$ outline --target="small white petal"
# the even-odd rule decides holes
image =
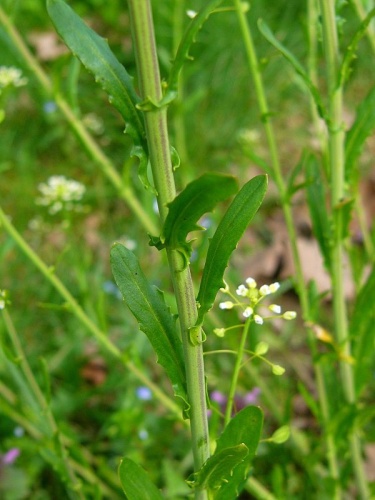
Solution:
[[[232,309],[234,304],[230,301],[225,301],[227,302],[222,302],[219,304],[219,308],[224,310],[231,309]]]
[[[269,288],[271,293],[275,293],[280,287],[280,283],[276,282],[269,285]]]
[[[271,293],[270,288],[268,285],[264,285],[260,287],[259,291],[261,296],[265,296],[270,294]]]
[[[253,313],[253,309],[250,307],[246,307],[245,311],[244,309],[243,315],[245,318],[249,318]]]
[[[270,311],[276,314],[280,314],[281,312],[281,306],[276,304],[273,304],[268,307]]]
[[[242,284],[237,288],[236,293],[238,295],[244,297],[246,297],[247,293],[247,288]]]
[[[292,320],[296,318],[297,314],[295,311],[287,311],[281,316],[285,319],[288,320]]]
[[[254,289],[257,287],[257,283],[256,282],[253,278],[250,277],[246,279],[246,282],[249,288]]]
[[[254,315],[254,320],[256,324],[262,325],[263,323],[263,319],[262,317],[258,315]]]

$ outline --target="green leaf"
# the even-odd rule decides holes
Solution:
[[[187,28],[179,45],[175,58],[173,62],[168,81],[167,92],[167,102],[169,102],[177,95],[178,81],[179,74],[187,59],[191,59],[189,52],[191,45],[195,42],[195,38],[197,34],[202,27],[204,23],[215,9],[224,0],[209,0],[206,4],[191,21]]]
[[[346,179],[349,185],[352,185],[353,180],[353,176],[356,172],[355,168],[357,160],[361,153],[364,143],[375,127],[375,87],[373,87],[358,107],[356,119],[346,136],[345,153],[346,158],[345,163],[345,169]]]
[[[193,474],[188,478],[187,483],[194,488],[203,488],[214,492],[220,488],[224,484],[231,480],[235,468],[244,461],[248,454],[248,450],[245,444],[241,443],[239,445],[224,449],[219,452],[217,452],[207,460],[203,466],[198,472]]]
[[[181,340],[178,335],[174,319],[165,303],[161,292],[154,287],[150,285],[141,269],[137,259],[133,253],[121,244],[116,243],[111,250],[111,262],[112,272],[126,304],[138,322],[140,328],[147,336],[158,358],[158,362],[164,367],[172,383],[175,394],[185,402],[185,410],[188,408],[186,390],[185,372]]]
[[[236,446],[241,443],[245,445],[248,451],[244,461],[235,468],[232,476],[228,482],[222,486],[215,497],[215,500],[228,500],[237,498],[247,479],[251,464],[256,452],[260,438],[263,424],[263,415],[261,409],[255,406],[248,406],[239,412],[233,417],[224,430],[217,443],[217,448],[215,454],[219,453],[223,450]]]
[[[319,114],[323,119],[327,120],[328,118],[327,112],[322,101],[318,88],[314,85],[305,69],[293,54],[277,39],[268,26],[262,19],[258,19],[258,27],[263,35],[285,58],[293,67],[298,75],[301,77],[307,88],[310,92],[313,98]]]
[[[355,387],[358,397],[371,378],[375,361],[375,340],[374,336],[375,310],[373,306],[375,302],[375,268],[374,266],[366,282],[362,287],[357,297],[354,307],[353,313],[350,320],[350,334],[353,341],[353,356],[357,361],[354,366],[355,382]]]
[[[118,471],[122,488],[128,500],[163,500],[163,497],[158,489],[151,481],[148,475],[144,469],[129,458],[122,458]]]
[[[306,163],[307,199],[313,227],[313,231],[319,245],[323,258],[326,269],[329,270],[331,263],[330,252],[331,230],[330,222],[327,211],[325,192],[324,186],[319,166],[314,156],[311,155]]]
[[[350,67],[352,62],[356,57],[357,46],[359,42],[366,33],[368,27],[372,19],[375,15],[375,8],[373,8],[367,15],[361,23],[359,27],[355,33],[346,49],[340,70],[340,80],[338,86],[343,86],[345,82],[348,78],[352,69]]]
[[[207,212],[211,211],[220,202],[226,199],[237,191],[237,183],[234,177],[226,175],[209,173],[203,175],[186,186],[186,187],[169,205],[169,211],[163,229],[161,240],[165,245],[173,249],[179,250],[187,264],[191,254],[191,243],[186,241],[187,234],[193,231],[203,228],[196,223]]]
[[[213,304],[217,293],[220,288],[224,286],[223,277],[226,268],[230,257],[247,227],[262,203],[267,187],[267,178],[264,174],[255,177],[245,184],[236,196],[218,226],[209,246],[208,251],[197,300],[199,305],[197,324],[202,324],[204,316],[211,308]]]
[[[121,114],[126,123],[125,132],[129,134],[135,143],[131,154],[139,158],[141,165],[147,164],[147,149],[145,139],[145,132],[142,114],[135,106],[141,100],[136,93],[130,76],[122,65],[117,59],[109,47],[107,41],[101,37],[87,26],[75,12],[62,0],[47,0],[47,7],[48,13],[58,33],[72,52],[94,76],[96,80],[109,95],[109,100]]]

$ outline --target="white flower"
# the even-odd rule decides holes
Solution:
[[[224,301],[226,302],[221,302],[219,305],[220,309],[224,310],[231,309],[232,309],[234,305],[233,302],[229,301]]]
[[[254,316],[254,320],[256,324],[262,325],[263,323],[264,322],[262,317],[256,314]]]
[[[268,285],[264,285],[260,287],[259,292],[261,296],[265,296],[270,294],[271,293],[272,293],[269,286]]]
[[[27,79],[22,76],[22,72],[20,69],[13,67],[0,66],[0,90],[6,87],[10,86],[19,87],[27,84]]]
[[[276,282],[269,285],[270,294],[271,293],[275,293],[280,287],[280,283]]]
[[[274,313],[276,314],[280,314],[281,312],[281,306],[276,304],[270,304],[272,305],[268,306],[269,310]]]
[[[253,313],[253,309],[250,307],[246,307],[245,311],[244,309],[243,315],[245,318],[249,318]]]
[[[256,282],[253,278],[250,277],[246,279],[246,282],[249,288],[251,289],[255,289],[257,287],[257,283]]]
[[[245,297],[247,296],[248,289],[242,284],[237,288],[236,293],[236,294],[240,296]]]
[[[281,316],[285,319],[288,320],[292,320],[296,318],[297,314],[295,311],[287,311]]]
[[[78,209],[78,206],[73,203],[80,202],[86,190],[84,185],[77,181],[65,178],[65,176],[58,175],[49,177],[46,183],[39,184],[38,188],[42,196],[36,199],[36,203],[43,206],[49,206],[49,213],[54,214],[60,211],[64,208],[69,211]]]

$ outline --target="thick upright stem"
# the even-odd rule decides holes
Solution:
[[[132,31],[134,40],[140,87],[142,96],[145,101],[145,123],[153,177],[157,193],[161,223],[165,220],[168,210],[167,204],[172,201],[176,194],[168,135],[166,107],[157,107],[162,97],[160,74],[157,56],[151,8],[149,0],[129,0]],[[178,308],[185,362],[189,402],[191,406],[190,411],[192,442],[195,470],[199,470],[210,455],[207,416],[204,371],[202,344],[194,345],[190,342],[189,329],[195,325],[197,314],[194,290],[190,273],[189,267],[185,267],[179,253],[171,249],[166,249]],[[206,491],[196,491],[196,498],[203,499],[207,498]]]
[[[340,363],[341,378],[344,395],[348,403],[354,404],[356,400],[354,385],[354,379],[352,367],[345,359],[349,358],[351,353],[344,288],[343,273],[344,266],[343,257],[344,253],[343,228],[343,217],[340,203],[345,199],[345,147],[345,132],[343,122],[343,89],[339,82],[339,51],[335,15],[335,0],[320,0],[320,5],[323,24],[323,38],[326,62],[329,97],[329,117],[328,130],[329,152],[329,170],[331,182],[331,209],[333,222],[332,263],[331,275],[336,339],[344,354],[344,358]],[[368,499],[370,495],[362,461],[359,437],[353,432],[349,439],[352,462],[359,494],[361,499]]]

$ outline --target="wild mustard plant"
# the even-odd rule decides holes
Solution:
[[[178,155],[169,142],[168,106],[186,94],[179,75],[190,54],[189,50],[207,16],[219,6],[219,1],[206,2],[202,10],[187,11],[191,22],[184,33],[182,25],[174,31],[174,57],[165,80],[161,82],[149,1],[130,1],[134,44],[138,68],[138,87],[134,86],[102,39],[90,30],[59,0],[49,0],[49,12],[62,38],[108,93],[127,124],[126,131],[134,145],[130,162],[139,163],[139,177],[157,201],[156,217],[138,200],[125,167],[122,175],[93,139],[103,133],[103,124],[95,111],[80,118],[72,104],[52,82],[18,35],[8,17],[0,6],[0,18],[16,49],[46,94],[45,111],[61,112],[95,163],[115,187],[141,225],[150,235],[150,245],[167,255],[179,320],[171,313],[161,291],[156,289],[136,257],[140,248],[131,237],[119,238],[111,253],[112,270],[126,304],[149,339],[170,381],[175,397],[174,402],[122,352],[103,327],[99,327],[57,277],[53,268],[42,260],[15,228],[10,218],[0,209],[1,225],[62,297],[64,305],[98,341],[100,346],[137,378],[136,398],[140,401],[157,400],[176,417],[191,425],[191,440],[194,457],[194,473],[187,479],[196,498],[235,498],[243,487],[260,437],[262,417],[257,407],[259,391],[269,399],[272,416],[280,425],[285,423],[284,408],[276,407],[271,388],[263,379],[244,397],[236,393],[240,369],[253,376],[254,366],[244,362],[244,357],[262,359],[275,375],[282,375],[285,369],[267,359],[269,344],[260,340],[251,351],[247,348],[250,325],[262,325],[274,319],[294,320],[295,311],[284,311],[271,296],[278,291],[278,283],[260,286],[250,278],[233,290],[223,286],[223,275],[232,251],[261,202],[266,184],[265,177],[252,179],[238,194],[233,177],[205,174],[180,190],[175,184],[174,170],[179,164]],[[362,288],[351,317],[344,301],[341,271],[343,251],[347,246],[342,229],[350,202],[343,178],[342,80],[338,79],[340,56],[335,35],[333,2],[320,2],[320,17],[328,68],[327,96],[317,94],[317,83],[290,54],[263,22],[258,23],[262,33],[289,61],[311,92],[313,115],[322,112],[327,127],[328,143],[322,133],[325,168],[318,170],[319,157],[297,166],[287,179],[277,151],[276,136],[262,83],[262,73],[246,23],[244,2],[234,1],[238,16],[269,146],[270,161],[260,162],[278,188],[291,243],[296,272],[295,282],[308,332],[318,396],[300,391],[325,437],[326,457],[309,460],[311,450],[306,447],[306,439],[297,439],[293,428],[290,450],[309,478],[329,498],[342,499],[348,482],[346,456],[350,455],[357,480],[357,490],[362,498],[369,498],[364,473],[360,421],[367,418],[360,401],[371,365],[371,317],[366,297],[374,297],[374,272]],[[217,441],[214,431],[209,443],[204,363],[206,318],[220,287],[227,297],[217,305],[222,310],[239,311],[239,325],[215,328],[214,333],[225,342],[229,335],[240,333],[240,341],[228,396],[217,390],[209,394],[225,415],[224,431]],[[292,212],[292,195],[305,186],[309,192],[309,201],[314,227],[331,275],[334,304],[334,326],[326,328],[320,325],[319,307],[320,299],[313,286],[304,282]],[[95,468],[75,461],[68,447],[54,447],[48,442],[44,448],[58,455],[45,458],[59,473],[73,497],[86,495],[76,475],[110,498],[117,495],[95,476]],[[236,196],[214,233],[200,280],[191,269],[195,248],[188,234],[198,229],[197,224],[203,214],[231,196]],[[53,215],[80,209],[80,188],[67,179],[56,176],[42,184],[39,202]],[[160,498],[161,494],[140,466],[125,456],[120,467],[121,482],[128,498]],[[374,97],[369,95],[345,144],[347,184],[365,137],[372,128],[371,112]],[[259,131],[250,128],[237,135],[250,153],[259,141]],[[277,497],[298,496],[293,490],[283,491],[280,465],[270,480]],[[290,426],[284,424],[263,442],[282,443],[289,437]],[[275,498],[252,477],[247,485],[255,498]],[[20,413],[13,415],[36,440],[40,431]],[[332,397],[327,388],[331,379],[344,389],[345,398]],[[176,131],[176,145],[184,168],[187,155],[180,135]],[[119,298],[119,290],[108,280],[102,288],[112,299]],[[320,350],[319,342],[332,346],[331,364]],[[344,446],[338,437],[342,421],[349,430]],[[307,173],[306,185],[296,183],[297,176],[305,169]],[[8,299],[5,291],[0,291],[0,309],[4,310]],[[51,416],[48,401],[40,400],[45,415]],[[149,430],[140,428],[139,439],[146,440],[150,435]],[[341,366],[341,385],[333,367],[337,361]],[[309,2],[310,12],[317,12],[317,1]],[[324,217],[326,194],[333,192]],[[321,179],[330,178],[324,192]],[[367,248],[371,249],[371,235],[367,234]],[[11,323],[7,320],[7,329],[13,333]],[[0,382],[1,396],[7,392]],[[348,67],[349,55],[341,69]],[[176,11],[182,6],[176,1]],[[79,43],[73,38],[81,36]]]

